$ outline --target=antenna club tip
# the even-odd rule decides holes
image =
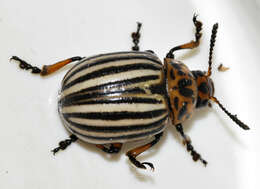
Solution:
[[[250,128],[246,125],[244,125],[243,129],[246,130],[250,130]]]
[[[218,23],[216,23],[212,26],[215,28],[218,28]]]

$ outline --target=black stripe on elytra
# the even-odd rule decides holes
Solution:
[[[103,140],[110,141],[126,139],[127,141],[127,139],[131,140],[129,139],[134,139],[143,138],[147,136],[147,137],[155,134],[159,132],[164,129],[165,126],[164,125],[160,127],[151,131],[147,132],[145,132],[137,134],[122,135],[118,136],[106,136],[108,137],[100,136],[101,137],[95,136],[91,136],[82,134],[72,129],[70,129],[72,133],[74,133],[76,135],[81,136],[85,138],[96,140]]]
[[[120,96],[124,94],[145,94],[146,92],[142,89],[138,87],[136,87],[134,88],[122,90],[110,91],[102,91],[86,93],[81,93],[81,92],[73,94],[74,95],[68,95],[59,100],[59,104],[66,106],[67,103],[68,105],[72,103],[80,101],[85,100],[93,99],[102,97],[106,96],[104,97],[116,96]]]
[[[186,73],[181,70],[178,70],[177,73],[179,76],[184,76],[185,74]]]
[[[77,93],[82,93],[91,91],[100,90],[108,88],[110,89],[116,87],[120,87],[129,85],[133,84],[140,83],[148,81],[160,79],[158,75],[147,75],[149,76],[138,77],[130,79],[123,80],[112,82],[110,82],[103,84],[91,87],[85,88],[70,94],[71,95],[73,95]]]
[[[63,90],[67,89],[71,87],[76,84],[92,79],[105,76],[119,73],[136,70],[161,70],[161,68],[158,68],[158,67],[151,64],[143,63],[137,63],[135,64],[131,64],[120,66],[112,66],[97,70],[84,75],[78,78],[63,86],[62,89]]]
[[[206,94],[208,94],[209,90],[208,91],[208,87],[206,83],[207,82],[203,82],[198,86],[198,90],[203,93]]]
[[[151,98],[133,97],[111,97],[113,98],[101,99],[85,100],[77,101],[73,101],[67,102],[62,104],[63,108],[65,106],[82,105],[100,104],[119,104],[123,103],[132,104],[138,103],[151,104],[161,104],[162,102],[162,100],[159,100]]]
[[[113,120],[132,119],[147,119],[157,117],[162,115],[168,111],[165,109],[160,109],[158,110],[149,111],[141,112],[131,112],[127,111],[111,112],[91,112],[85,113],[81,112],[73,113],[63,113],[64,118],[66,118],[67,119],[72,117],[75,118],[91,119],[98,120]]]
[[[66,79],[64,79],[63,83],[65,84],[72,76],[81,71],[85,69],[87,69],[91,67],[108,63],[124,60],[133,60],[131,61],[135,62],[135,59],[148,60],[160,65],[160,67],[162,67],[162,63],[154,58],[156,58],[155,56],[151,57],[151,54],[144,55],[146,54],[143,53],[142,55],[140,52],[140,55],[126,54],[126,56],[123,55],[125,55],[124,53],[120,54],[118,52],[119,56],[113,57],[105,57],[107,54],[102,55],[98,56],[99,57],[105,56],[104,57],[104,59],[99,60],[95,61],[92,63],[87,64],[73,71],[69,74],[68,73]],[[87,62],[85,61],[89,61],[92,59],[96,58],[96,57],[92,58],[85,59],[84,61],[79,63],[80,64],[74,65],[77,66],[81,64]],[[117,53],[113,53],[115,54],[110,54],[113,55],[117,55]]]
[[[69,127],[72,127],[70,126],[86,131],[94,132],[113,133],[123,132],[132,131],[136,131],[140,130],[149,129],[157,127],[161,125],[165,122],[168,117],[169,116],[166,116],[161,119],[157,121],[147,124],[130,125],[120,126],[93,126],[82,124],[77,123],[67,119],[65,120],[69,123]]]

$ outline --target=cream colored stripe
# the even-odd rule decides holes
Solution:
[[[61,109],[62,113],[75,113],[82,112],[80,113],[97,112],[114,112],[129,111],[136,112],[151,111],[155,110],[164,109],[166,105],[162,104],[153,104],[139,103],[133,104],[125,103],[121,103],[119,104],[95,104],[79,105],[64,107]]]
[[[165,124],[161,124],[157,126],[149,129],[145,129],[130,131],[114,132],[113,131],[109,132],[98,132],[82,130],[77,128],[74,128],[72,129],[82,134],[83,135],[98,137],[118,137],[126,135],[137,134],[139,134],[155,130],[164,125]]]
[[[148,53],[140,53],[132,52],[128,51],[130,52],[126,52],[120,53],[122,52],[107,54],[101,54],[96,56],[90,57],[85,58],[84,60],[80,61],[80,63],[71,68],[67,73],[63,79],[62,84],[65,79],[66,79],[69,74],[80,68],[86,64],[91,64],[98,61],[103,60],[110,58],[124,57],[133,56],[141,56],[139,57],[147,56],[151,58],[158,60],[156,61],[161,61],[155,56],[149,55],[145,55]]]
[[[67,89],[66,88],[63,92],[62,91],[63,95],[68,95],[72,93],[77,92],[83,89],[91,87],[100,85],[105,84],[109,82],[114,82],[119,81],[136,78],[136,77],[140,77],[152,75],[156,75],[160,76],[161,72],[160,71],[146,70],[133,70],[135,71],[131,71],[115,74],[109,75],[93,79],[88,80],[74,85]]]
[[[131,60],[126,60],[112,61],[108,62],[105,64],[98,65],[90,67],[78,72],[74,75],[65,83],[62,84],[65,85],[66,85],[78,78],[85,75],[95,71],[113,66],[121,66],[134,64],[143,63],[151,64],[159,68],[161,67],[157,64],[152,62],[152,61],[140,59],[129,59]],[[88,64],[87,60],[85,64]]]
[[[148,124],[152,123],[161,119],[167,115],[167,113],[166,113],[162,115],[161,116],[152,118],[144,119],[132,119],[114,120],[94,120],[90,119],[76,118],[72,118],[74,117],[68,118],[68,119],[76,123],[84,125],[84,124],[86,125],[101,126],[116,126],[133,125]]]

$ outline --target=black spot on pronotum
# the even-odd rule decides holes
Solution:
[[[171,69],[170,72],[170,76],[172,80],[175,80],[175,75],[173,69]]]
[[[176,97],[174,99],[174,105],[176,110],[178,110],[179,99],[180,98]]]
[[[183,117],[187,112],[187,106],[188,102],[183,102],[183,104],[179,112],[178,116],[178,120],[181,120]]]
[[[179,89],[180,88],[184,88],[188,86],[191,86],[192,84],[192,80],[191,79],[187,79],[183,78],[185,79],[180,79],[178,82]]]
[[[179,88],[179,92],[182,96],[187,97],[192,97],[194,93],[193,90],[192,90],[188,88]]]
[[[206,94],[209,92],[207,84],[204,82],[203,82],[198,86],[198,90],[203,93]]]
[[[180,70],[179,70],[177,71],[179,72],[177,72],[179,76],[182,76],[186,74],[182,71]]]
[[[182,68],[180,64],[175,63],[171,63],[171,64],[175,69],[180,70],[182,69],[180,68]]]

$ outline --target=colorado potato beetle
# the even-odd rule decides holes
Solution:
[[[14,56],[10,59],[17,61],[22,69],[30,70],[35,74],[39,74],[43,76],[49,75],[66,65],[72,62],[77,62],[77,64],[69,70],[63,79],[60,92],[60,97],[58,101],[58,112],[63,123],[66,128],[71,134],[70,138],[60,142],[58,147],[51,151],[55,154],[60,150],[64,150],[72,143],[79,139],[86,142],[94,144],[103,151],[109,153],[119,153],[123,143],[140,140],[153,138],[148,144],[134,148],[126,153],[130,160],[136,167],[146,169],[146,165],[153,169],[153,164],[148,162],[139,162],[136,157],[157,143],[162,136],[168,120],[176,128],[194,161],[200,160],[204,165],[208,164],[194,148],[188,136],[184,133],[182,123],[191,117],[195,109],[211,105],[210,102],[214,102],[239,126],[245,130],[250,128],[239,120],[236,115],[231,114],[219,101],[214,95],[214,84],[210,77],[212,68],[212,57],[218,26],[217,22],[213,26],[210,43],[209,58],[208,62],[209,64],[207,72],[196,70],[191,72],[186,65],[174,58],[174,52],[178,50],[195,48],[199,46],[201,37],[202,23],[198,20],[195,14],[193,20],[196,29],[195,36],[195,40],[175,47],[169,51],[164,59],[164,65],[152,50],[145,51],[139,51],[139,44],[141,23],[138,23],[136,32],[133,32],[131,36],[134,44],[131,51],[102,54],[90,57],[83,57],[77,56],[58,62],[54,64],[45,66],[41,69],[33,66],[16,56]]]

